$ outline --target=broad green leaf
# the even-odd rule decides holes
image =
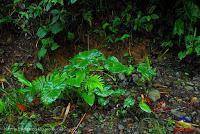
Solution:
[[[115,27],[121,24],[121,19],[119,17],[115,17],[113,21],[112,22],[113,27]]]
[[[77,68],[85,68],[89,65],[95,65],[100,64],[97,62],[104,60],[104,57],[102,53],[95,49],[92,50],[81,52],[75,56],[75,57],[70,60],[71,63]]]
[[[58,97],[59,98],[60,95],[62,90],[66,87],[65,86],[64,84],[57,85],[54,85],[54,83],[49,83],[51,82],[47,83],[44,85],[42,92],[41,90],[41,99],[43,103],[43,104],[48,105],[55,101]]]
[[[40,69],[40,70],[44,71],[44,69],[43,65],[39,62],[36,63],[36,68]]]
[[[45,47],[41,47],[40,50],[39,50],[37,55],[38,55],[39,60],[40,60],[45,57],[46,53],[47,53],[47,49]]]
[[[99,96],[103,97],[107,97],[111,95],[114,91],[110,89],[113,88],[109,85],[106,85],[102,91],[98,90],[95,91],[95,93]]]
[[[109,102],[110,101],[104,98],[100,97],[99,99],[98,97],[98,103],[102,106],[106,106]]]
[[[29,87],[33,87],[32,86],[31,82],[26,79],[24,75],[21,71],[18,71],[13,73],[14,77],[15,77],[19,80],[18,81],[25,85]]]
[[[129,67],[131,68],[124,66],[126,65],[121,64],[116,57],[112,56],[110,57],[105,61],[105,66],[104,64],[105,69],[106,69],[111,72],[114,73],[125,73],[128,74],[126,73],[130,74],[130,72],[133,72],[133,67]]]
[[[55,43],[52,37],[48,37],[50,38],[45,38],[41,40],[42,44],[42,47],[46,48],[50,47],[52,51],[53,51],[60,47],[56,42]]]
[[[64,27],[62,23],[61,22],[57,22],[51,25],[50,26],[50,31],[54,34],[56,34],[62,31]]]
[[[52,42],[51,47],[52,52],[53,51],[59,48],[60,47],[56,42]]]
[[[181,19],[177,19],[175,22],[174,27],[173,34],[176,34],[180,36],[184,33],[184,23]]]
[[[151,17],[151,19],[155,20],[160,18],[159,17],[157,14],[152,14]]]
[[[75,34],[71,32],[68,32],[67,34],[67,38],[69,41],[73,41],[75,38]]]
[[[95,101],[95,97],[94,93],[89,93],[89,94],[85,92],[83,92],[82,91],[81,96],[85,101],[85,102],[91,106],[93,106],[93,105]]]
[[[151,109],[150,108],[145,102],[141,101],[140,100],[139,106],[141,109],[142,110],[148,113],[151,113]]]
[[[189,47],[191,48],[187,48],[186,53],[188,55],[192,54],[193,50],[193,47]]]
[[[185,58],[187,54],[186,53],[185,51],[180,51],[178,54],[178,58],[181,60]]]
[[[42,26],[38,29],[37,34],[37,35],[40,39],[44,37],[45,37],[48,32],[48,30],[46,26]]]
[[[110,24],[106,22],[106,23],[103,24],[102,27],[105,31],[106,29],[106,28],[110,26]]]
[[[70,78],[66,79],[66,84],[70,86],[79,87],[80,87],[82,82],[84,81],[86,76],[86,72],[82,70],[80,70],[76,72],[75,77],[76,78]]]
[[[124,101],[123,107],[126,108],[128,108],[134,105],[134,100],[131,96],[131,98],[126,98]]]
[[[197,18],[200,18],[200,10],[199,6],[194,3],[193,1],[187,0],[185,1],[184,1],[186,12],[186,13],[188,16],[192,21],[196,21]]]
[[[103,97],[107,97],[113,94],[114,90],[105,90],[101,91],[97,90],[95,93],[99,96]]]
[[[142,81],[150,81],[156,74],[156,70],[151,67],[149,59],[147,58],[144,63],[140,63],[138,66],[137,70],[140,74],[141,72],[142,77],[141,78]]]
[[[120,37],[115,39],[115,42],[123,41],[131,36],[128,34],[124,34]]]
[[[53,39],[51,38],[45,38],[41,40],[42,46],[46,48],[47,47],[49,46],[49,43],[50,45]]]

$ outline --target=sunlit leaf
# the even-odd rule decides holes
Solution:
[[[145,102],[141,101],[140,100],[139,106],[141,109],[142,110],[148,113],[151,113],[151,109],[150,108]]]
[[[86,81],[85,86],[86,90],[87,88],[89,92],[91,92],[95,90],[96,89],[100,89],[98,90],[103,91],[104,87],[104,83],[102,77],[97,75],[93,75],[89,76],[89,77]]]
[[[25,85],[29,87],[33,87],[32,86],[31,82],[26,79],[24,75],[21,71],[18,71],[13,73],[14,77],[15,77],[19,80],[18,81]]]
[[[178,54],[178,58],[181,60],[185,58],[187,54],[186,53],[185,51],[180,51]]]
[[[134,105],[134,99],[132,98],[126,98],[124,101],[123,107],[126,108],[128,108]]]
[[[79,87],[80,87],[82,82],[83,82],[84,79],[85,81],[86,73],[86,72],[82,70],[80,70],[76,72],[75,77],[71,78],[69,78],[66,80],[66,84],[70,86]]]
[[[105,69],[106,69],[111,72],[114,73],[124,73],[129,74],[133,72],[134,70],[134,68],[132,67],[128,68],[130,67],[127,67],[119,62],[117,58],[113,56],[109,57],[105,62],[105,66],[104,64]]]
[[[86,101],[85,102],[91,106],[94,104],[95,100],[95,95],[92,93],[89,94],[85,92],[82,92],[81,94],[82,98]]]
[[[44,71],[44,68],[42,64],[38,62],[37,61],[36,66],[37,68],[43,71]]]

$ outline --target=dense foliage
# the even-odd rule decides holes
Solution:
[[[131,1],[127,0],[119,1],[113,0],[109,1],[105,0],[95,1],[71,0],[67,1],[59,0],[46,0],[31,2],[33,1],[12,0],[14,1],[6,1],[1,4],[0,24],[1,25],[13,25],[30,34],[31,35],[37,35],[40,41],[41,46],[38,52],[38,59],[40,60],[46,55],[48,48],[52,51],[58,48],[59,44],[55,42],[55,37],[62,32],[65,36],[63,40],[73,41],[79,30],[88,31],[88,28],[92,28],[91,32],[100,34],[106,38],[107,43],[112,44],[116,44],[116,43],[135,36],[136,33],[152,32],[162,37],[161,46],[168,49],[169,48],[174,49],[174,46],[179,46],[178,58],[183,59],[188,55],[195,54],[199,57],[200,53],[198,23],[200,16],[200,9],[197,0],[186,0],[170,1],[154,0],[148,1],[144,0],[140,1]],[[113,17],[102,17],[112,12],[116,15]],[[159,29],[159,25],[165,27],[165,29]],[[79,27],[75,27],[78,23]],[[152,30],[154,26],[156,30]]]
[[[151,41],[146,44],[152,51],[155,47],[159,52],[157,60],[168,52],[175,54],[179,61],[183,61],[188,57],[200,57],[200,34],[199,30],[200,26],[200,9],[198,0],[134,0],[37,0],[36,1],[30,0],[3,0],[0,4],[0,35],[5,31],[11,31],[17,35],[22,33],[36,40],[34,55],[34,66],[37,71],[44,75],[36,77],[32,80],[29,80],[22,69],[23,63],[14,63],[9,71],[11,79],[17,83],[15,88],[4,88],[3,83],[0,89],[0,114],[10,117],[13,111],[18,114],[23,114],[21,124],[21,128],[31,128],[31,124],[30,117],[23,113],[28,111],[27,108],[34,107],[36,102],[43,108],[48,108],[60,101],[66,100],[70,103],[76,104],[81,102],[91,108],[98,106],[102,108],[108,107],[108,105],[114,103],[118,109],[116,115],[123,115],[132,107],[144,114],[155,112],[150,105],[160,99],[161,93],[157,90],[147,88],[151,83],[152,79],[157,75],[156,70],[151,63],[151,55],[140,54],[145,57],[140,63],[134,64],[134,56],[129,52],[123,54],[129,60],[125,63],[115,56],[106,56],[99,50],[90,48],[89,43],[89,38],[92,38],[101,40],[100,45],[98,44],[98,48],[116,48],[119,46],[125,46],[129,49],[129,45],[133,42],[145,38]],[[49,53],[54,54],[55,51],[63,47],[67,47],[68,51],[73,51],[71,44],[79,53],[70,58],[68,64],[60,68],[56,68],[52,71],[47,70],[44,62]],[[131,93],[118,83],[122,82],[132,84],[127,86],[139,87],[145,85],[145,91],[141,90],[137,93]],[[0,83],[8,82],[0,76]],[[156,107],[165,107],[165,104],[160,104]],[[7,43],[0,40],[0,45]],[[84,45],[82,49],[79,46]],[[81,51],[86,49],[87,47],[87,51]]]

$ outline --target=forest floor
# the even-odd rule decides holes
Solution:
[[[155,89],[159,91],[161,95],[160,99],[150,104],[152,109],[154,109],[153,114],[148,114],[143,112],[137,108],[131,108],[127,110],[127,114],[123,115],[119,114],[121,102],[115,105],[109,105],[104,108],[96,106],[90,107],[83,103],[78,102],[78,103],[71,104],[70,112],[64,124],[58,126],[59,118],[54,118],[60,115],[63,108],[67,107],[69,102],[64,100],[58,101],[51,107],[43,107],[40,105],[30,108],[27,113],[29,116],[35,114],[34,123],[36,127],[43,126],[42,128],[54,128],[57,134],[72,131],[75,129],[77,133],[121,133],[139,134],[144,133],[161,134],[165,132],[172,133],[180,130],[174,130],[177,121],[184,117],[185,121],[193,125],[190,133],[200,133],[200,105],[199,101],[200,95],[200,65],[199,61],[195,62],[191,59],[184,62],[179,62],[176,55],[172,55],[169,51],[165,55],[159,54],[159,50],[155,48],[150,48],[150,43],[148,39],[121,46],[113,47],[105,47],[97,48],[98,44],[101,43],[98,39],[90,39],[89,43],[88,41],[82,42],[88,47],[71,45],[63,47],[63,46],[55,52],[49,53],[43,62],[45,69],[45,73],[35,69],[34,65],[37,59],[36,55],[37,45],[37,39],[24,34],[16,35],[8,32],[0,35],[0,81],[5,89],[8,88],[14,88],[18,85],[16,81],[12,76],[11,71],[11,66],[15,63],[24,63],[23,71],[28,79],[32,80],[41,75],[47,74],[57,67],[62,67],[68,64],[68,59],[80,51],[95,48],[100,50],[106,55],[113,55],[119,58],[124,63],[128,62],[128,58],[122,55],[127,51],[131,56],[135,57],[135,63],[139,63],[143,61],[145,56],[149,55],[151,58],[153,67],[156,68],[157,75],[150,84],[139,86],[132,82],[130,79],[137,77],[137,74],[133,74],[131,78],[127,78],[124,76],[119,76],[118,86],[119,85],[129,91],[130,94],[141,94],[148,89]],[[0,128],[9,126],[15,128],[18,126],[20,115],[14,115],[9,118],[7,117],[1,119]],[[184,130],[185,133],[188,130]]]

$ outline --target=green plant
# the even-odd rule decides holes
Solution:
[[[186,0],[181,2],[183,5],[181,9],[177,10],[176,9],[177,14],[177,18],[175,21],[174,25],[173,34],[174,36],[178,36],[178,42],[175,41],[175,44],[177,44],[180,46],[184,45],[182,48],[184,49],[178,53],[178,58],[181,60],[185,58],[187,56],[192,54],[196,54],[198,57],[200,54],[200,36],[197,35],[198,33],[196,24],[198,23],[200,16],[200,9],[198,5],[197,4],[196,5],[194,0]]]
[[[8,115],[13,114],[13,110],[14,111],[20,112],[18,108],[17,107],[18,102],[20,104],[25,104],[26,102],[24,100],[24,96],[19,92],[15,89],[9,89],[5,90],[1,88],[0,89],[0,93],[3,95],[0,101],[0,114],[3,114],[5,116],[10,116]]]
[[[151,14],[149,15],[143,16],[141,11],[140,10],[137,14],[137,18],[135,18],[133,24],[134,30],[138,31],[136,30],[141,31],[143,29],[147,31],[148,32],[150,32],[153,28],[153,27],[152,21],[159,19],[159,16],[156,14],[149,13]]]
[[[52,103],[57,99],[61,97],[63,93],[68,94],[74,92],[83,99],[87,103],[91,106],[93,105],[97,97],[104,98],[110,96],[115,96],[119,90],[111,90],[110,88],[106,88],[106,83],[103,78],[106,76],[114,80],[115,80],[113,76],[108,74],[103,71],[106,70],[111,73],[123,73],[129,75],[135,70],[132,66],[127,67],[119,62],[114,56],[110,57],[106,59],[103,54],[96,50],[89,50],[91,51],[86,51],[80,53],[70,60],[70,64],[63,69],[65,70],[60,71],[56,71],[46,76],[42,76],[31,82],[27,80],[21,72],[21,71],[15,69],[13,73],[16,78],[26,87],[21,89],[20,92],[25,95],[30,102],[32,101],[34,96],[39,95],[43,104],[48,105]]]
[[[45,57],[46,53],[47,53],[47,49],[50,48],[50,50],[54,51],[55,50],[60,47],[59,46],[56,42],[53,42],[55,41],[51,38],[45,38],[41,40],[42,46],[39,50],[38,53],[38,59],[40,60]]]
[[[185,38],[185,40],[186,50],[182,51],[181,50],[178,54],[179,59],[181,60],[186,57],[186,56],[191,54],[194,53],[198,56],[200,56],[200,36],[191,35],[187,35]]]
[[[151,67],[151,62],[148,57],[146,58],[144,63],[140,63],[137,68],[137,71],[142,74],[141,75],[140,81],[144,82],[149,81],[156,75],[156,70],[155,69]]]
[[[124,101],[123,108],[128,108],[134,105],[134,99],[132,98],[126,98]]]
[[[121,17],[120,19],[117,15],[110,23],[106,22],[105,21],[102,25],[102,29],[100,30],[101,29],[96,29],[95,32],[99,33],[101,36],[102,34],[106,37],[106,41],[111,44],[112,44],[116,43],[121,42],[129,38],[130,36],[129,34],[125,33],[125,34],[120,32],[120,25],[121,26],[123,22],[122,23]],[[120,33],[120,36],[119,34]]]

